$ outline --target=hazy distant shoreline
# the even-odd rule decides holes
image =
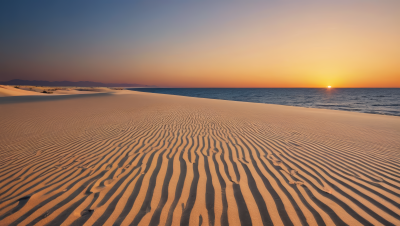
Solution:
[[[105,83],[89,81],[80,81],[76,82],[68,81],[55,81],[33,80],[28,80],[12,79],[14,80],[4,81],[0,81],[0,85],[19,85],[40,86],[55,86],[74,87],[78,87],[76,86],[83,87],[156,87],[156,86],[128,83]]]

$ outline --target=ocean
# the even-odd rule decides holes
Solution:
[[[262,103],[317,108],[349,111],[376,114],[400,116],[400,88],[333,88],[329,89],[323,88],[131,88],[130,90],[145,92],[158,93],[185,96],[204,98],[260,103]]]

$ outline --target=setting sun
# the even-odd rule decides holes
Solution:
[[[331,87],[332,86],[328,86],[326,87],[330,89]]]

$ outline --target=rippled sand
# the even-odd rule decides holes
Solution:
[[[30,102],[0,103],[0,225],[308,225],[400,225],[400,117],[362,114],[358,113],[194,98],[132,92],[125,95],[107,94],[43,101],[39,97]]]

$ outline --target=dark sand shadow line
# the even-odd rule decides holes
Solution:
[[[96,93],[92,94],[80,94],[62,95],[58,95],[38,96],[16,96],[0,97],[0,104],[10,104],[19,103],[32,102],[47,101],[51,101],[62,100],[79,98],[94,97],[98,97],[102,96],[113,95],[110,93]]]

